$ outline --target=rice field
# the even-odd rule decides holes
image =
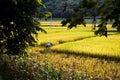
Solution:
[[[87,57],[81,56],[69,55],[65,53],[58,54],[57,52],[55,53],[56,52],[52,53],[54,52],[50,52],[46,54],[35,54],[37,55],[36,57],[34,53],[34,57],[31,58],[31,60],[35,60],[39,62],[40,63],[42,63],[47,62],[47,63],[50,67],[54,67],[54,69],[58,71],[60,70],[70,73],[68,72],[74,71],[75,73],[79,73],[79,72],[83,73],[87,73],[90,77],[90,79],[85,79],[88,80],[93,80],[91,79],[95,80],[93,79],[98,78],[97,80],[105,80],[105,78],[110,78],[107,80],[111,79],[115,80],[119,80],[120,78],[120,64],[119,62],[103,59],[97,58]],[[77,79],[80,80],[82,79]]]
[[[80,54],[85,54],[89,56],[89,55],[98,56],[113,57],[117,58],[116,57],[120,58],[120,34],[117,35],[112,35],[107,38],[105,37],[98,37],[90,38],[86,39],[73,42],[71,42],[59,45],[52,47],[53,50],[60,52],[64,52],[64,51],[69,53]]]
[[[53,27],[51,28],[47,27],[49,28],[44,28],[47,32],[47,34],[42,33],[38,33],[41,35],[38,35],[38,39],[37,37],[39,45],[41,43],[52,42],[54,44],[58,44],[60,40],[61,41],[64,41],[62,42],[67,41],[76,40],[82,38],[90,36],[94,36],[94,34],[91,30],[91,28],[83,28],[85,27],[81,28],[77,28],[76,30],[76,28],[69,30],[68,31],[66,27],[57,27],[59,28]]]
[[[120,38],[120,34],[115,31],[116,29],[110,27],[110,24],[108,27],[109,32],[108,33],[109,36],[107,38],[103,36],[102,37],[96,36],[94,34],[91,27],[82,27],[80,26],[76,28],[69,30],[65,27],[61,27],[60,23],[57,22],[55,22],[55,24],[57,23],[57,26],[54,26],[54,24],[51,26],[48,25],[43,27],[47,32],[47,34],[46,34],[39,32],[39,34],[37,38],[36,39],[38,43],[39,44],[35,47],[30,47],[30,54],[36,56],[32,58],[32,60],[34,59],[40,63],[44,63],[46,60],[49,66],[55,66],[53,67],[57,70],[61,69],[64,71],[69,71],[73,70],[77,73],[78,72],[83,72],[87,73],[90,77],[91,79],[96,80],[119,80],[120,78]],[[48,42],[50,42],[54,45],[52,47],[48,48],[45,47]],[[47,23],[41,23],[45,25]],[[89,23],[88,26],[91,26]]]

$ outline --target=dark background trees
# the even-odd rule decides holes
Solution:
[[[36,42],[33,36],[33,34],[37,34],[37,31],[42,30],[40,31],[44,31],[43,29],[38,26],[39,25],[39,21],[38,23],[34,18],[39,17],[47,17],[44,15],[48,13],[43,13],[38,11],[39,6],[40,7],[44,7],[44,6],[40,0],[0,0],[0,52],[1,54],[5,53],[12,54],[18,54],[25,53],[25,50],[28,45],[32,45]]]
[[[86,26],[85,17],[89,16],[92,17],[94,26],[94,30],[96,27],[96,20],[97,16],[101,16],[100,17],[99,19],[101,20],[98,26],[100,28],[94,32],[96,33],[94,34],[102,36],[103,35],[107,37],[107,26],[106,28],[108,21],[113,21],[112,27],[116,27],[118,32],[120,32],[120,8],[119,4],[120,6],[120,1],[118,0],[103,0],[103,1],[102,5],[99,1],[100,0],[82,0],[84,1],[80,2],[79,6],[76,8],[75,8],[73,13],[74,13],[71,17],[63,21],[62,22],[63,26],[67,24],[67,23],[71,23],[68,26],[68,28],[76,27],[79,24],[84,24],[82,25]]]
[[[71,16],[73,12],[73,9],[77,7],[79,4],[79,2],[82,0],[42,0],[43,2],[46,6],[46,8],[44,9],[39,9],[43,11],[48,11],[52,12],[53,19],[54,18],[66,18]],[[66,5],[66,10],[64,12],[64,8]],[[67,7],[66,4],[66,2],[67,3]]]
[[[85,27],[85,17],[87,16],[91,16],[93,20],[94,27],[96,27],[96,16],[100,16],[101,22],[98,26],[100,28],[94,33],[98,35],[103,35],[107,36],[107,28],[106,26],[108,21],[110,20],[112,21],[113,19],[113,23],[112,27],[117,27],[117,31],[119,31],[120,33],[120,1],[118,0],[105,0],[104,4],[98,3],[99,0],[76,0],[42,0],[46,5],[46,9],[40,8],[41,7],[45,7],[40,0],[0,0],[0,42],[0,53],[5,53],[14,54],[25,53],[25,50],[28,45],[32,45],[36,42],[33,36],[33,34],[37,34],[37,30],[38,32],[40,30],[45,32],[45,31],[37,25],[39,25],[39,21],[38,23],[35,18],[40,17],[38,18],[47,17],[49,14],[45,11],[49,11],[52,12],[54,18],[69,18],[62,22],[64,26],[65,25],[68,23],[70,23],[71,24],[67,27],[71,28],[74,27],[79,24],[83,24]],[[43,11],[45,12],[40,12],[40,10]]]

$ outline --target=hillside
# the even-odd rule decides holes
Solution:
[[[42,0],[42,1],[46,6],[48,8],[42,9],[40,10],[44,11],[48,11],[52,12],[53,16],[54,17],[61,18],[65,17],[69,17],[72,13],[74,8],[78,6],[80,1],[82,0],[75,0],[77,1],[71,0]],[[64,8],[67,4],[66,11],[64,11]]]

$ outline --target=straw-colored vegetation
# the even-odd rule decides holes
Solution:
[[[67,50],[69,54],[69,52],[72,53],[72,51],[75,55],[75,53],[78,54],[87,54],[89,57],[89,55],[93,55],[98,56],[96,55],[100,56],[113,57],[119,57],[120,59],[120,48],[119,50],[120,46],[120,35],[112,35],[107,38],[105,37],[98,37],[86,39],[73,42],[71,42],[59,45],[52,47],[53,50],[54,48],[54,50],[63,52],[66,51],[67,53]]]
[[[100,80],[106,79],[110,79],[119,80],[120,76],[120,53],[119,47],[120,49],[120,34],[114,31],[116,30],[112,28],[110,28],[110,24],[108,27],[109,33],[108,31],[109,36],[107,38],[105,37],[99,37],[94,35],[94,31],[93,33],[91,27],[82,27],[74,28],[68,31],[66,27],[44,27],[44,28],[48,33],[49,34],[40,33],[40,35],[38,37],[38,44],[39,46],[32,48],[31,47],[31,52],[35,54],[37,54],[38,57],[37,58],[40,63],[47,61],[50,67],[51,66],[55,66],[53,67],[57,70],[62,69],[63,71],[67,71],[69,72],[73,70],[77,73],[82,72],[87,73],[88,76],[89,74],[89,79],[87,77],[87,80],[94,78],[98,78],[98,76]],[[53,46],[51,48],[47,48],[46,50],[45,46],[47,42],[49,42],[53,43]]]
[[[44,28],[47,32],[47,34],[41,33],[39,33],[39,35],[37,39],[38,39],[38,42],[39,44],[49,42],[53,42],[51,43],[56,44],[60,42],[58,41],[69,41],[78,39],[90,36],[94,36],[94,34],[91,30],[91,28],[85,28],[87,27],[83,28],[85,27],[79,28],[76,29],[76,28],[69,30],[68,31],[66,27],[56,27],[58,28],[54,27],[50,27],[52,28]]]
[[[102,37],[95,36],[93,31],[91,27],[83,27],[79,26],[79,27],[69,30],[68,31],[66,27],[61,27],[58,23],[58,27],[53,26],[43,27],[47,32],[47,34],[41,33],[41,31],[38,35],[37,40],[38,41],[36,46],[34,47],[29,47],[28,49],[28,53],[30,53],[27,57],[21,56],[22,57],[16,56],[4,55],[0,57],[0,73],[4,79],[15,79],[28,80],[26,79],[37,80],[39,79],[44,80],[94,80],[111,80],[111,79],[115,80],[119,80],[120,78],[120,51],[120,34],[116,32],[115,33],[115,29],[109,27],[108,30],[111,32],[108,32],[109,36],[107,38],[102,36]],[[48,42],[50,42],[54,45],[52,47],[48,48],[45,47]]]

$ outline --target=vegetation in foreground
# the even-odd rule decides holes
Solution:
[[[0,15],[0,29],[1,34],[0,38],[0,53],[3,54],[19,54],[26,53],[26,47],[30,45],[32,46],[36,42],[33,34],[37,34],[38,33],[36,32],[40,30],[45,32],[43,29],[38,26],[39,22],[34,19],[33,16],[36,17],[46,17],[50,14],[46,15],[44,14],[48,14],[46,12],[44,13],[38,12],[38,9],[40,6],[45,7],[41,2],[41,0],[40,1],[36,0],[34,0],[32,4],[31,3],[32,0],[27,1],[21,0],[14,0],[10,1],[5,0],[1,0],[0,3],[1,5],[0,10],[2,11]],[[38,64],[38,68],[36,68],[36,61],[34,65],[31,63],[29,63],[29,59],[27,59],[31,56],[23,58],[25,57],[24,56],[20,57],[8,55],[1,55],[0,61],[2,61],[0,65],[1,65],[0,72],[0,77],[2,76],[3,79],[6,80],[10,79],[13,80],[14,77],[14,80],[15,80],[19,78],[22,80],[25,79],[31,79],[33,80],[41,78],[41,75],[42,75],[43,79],[54,79],[50,77],[49,77],[49,72],[46,72],[50,70],[50,74],[51,72],[52,66],[51,68],[48,62],[44,62],[45,64],[46,65],[42,65],[44,67],[41,67],[41,65],[39,62]],[[115,21],[113,27],[117,27],[117,30],[120,31],[119,18],[119,14],[120,8],[118,7],[120,2],[119,1],[115,1],[116,4],[114,5],[110,0],[111,5],[109,6],[106,6],[106,10],[103,6],[103,10],[105,10],[107,11],[105,15],[106,15],[105,18],[103,16],[103,23],[101,23],[101,26],[99,25],[101,28],[97,29],[101,32],[103,32],[102,35],[105,35],[107,38],[107,34],[106,21],[110,19],[114,19]],[[73,21],[73,23],[68,27],[72,28],[72,26],[76,26],[77,25],[76,21],[80,23],[79,21],[82,21],[84,25],[84,20],[79,20],[84,18],[80,16],[74,21],[75,20],[69,20],[70,22]],[[73,72],[73,73],[72,77],[70,73],[70,77],[68,78],[64,78],[64,76],[62,76],[57,79],[61,79],[75,79],[74,75],[78,75]],[[65,71],[63,67],[57,68],[59,70],[57,73],[58,75],[60,70],[61,71],[64,73],[60,75],[64,75]],[[90,78],[92,78],[92,74],[88,74],[90,72],[85,71],[85,74],[86,72]],[[111,76],[109,77],[114,79],[119,78],[119,76]],[[86,7],[87,6],[83,6],[88,2],[85,2],[88,0],[85,0],[83,5],[82,7]],[[73,64],[73,68],[72,71],[75,70],[74,66],[74,62]],[[113,8],[109,11],[108,11],[110,7]],[[36,73],[43,73],[43,74],[40,75]],[[46,74],[44,78],[44,70]],[[6,72],[10,72],[11,73],[10,75]],[[117,72],[113,71],[116,73],[119,74],[119,72]],[[104,78],[104,75],[102,75],[102,78]],[[112,7],[111,6],[113,4],[114,7]],[[79,13],[77,9],[78,15]],[[101,11],[103,14],[105,13]],[[95,14],[93,17],[95,18]],[[112,17],[112,14],[113,15],[115,16]],[[98,34],[98,33],[99,32],[95,33]],[[60,41],[59,41],[60,43],[62,42]],[[69,71],[67,72],[68,74],[69,72]],[[50,75],[50,76],[54,76],[52,75]],[[100,75],[99,78],[101,78]],[[110,15],[111,17],[109,18]],[[37,59],[35,56],[34,57]],[[54,74],[56,71],[55,69],[55,71]],[[95,8],[94,6],[93,8]],[[83,9],[82,11],[84,11]],[[105,23],[105,27],[104,25]],[[104,33],[103,31],[104,29]],[[28,65],[27,63],[28,61]],[[115,69],[111,69],[113,70]],[[36,71],[40,71],[38,72]],[[20,75],[19,73],[20,71]],[[8,6],[5,6],[6,5]],[[65,23],[66,25],[66,22]],[[84,74],[84,71],[83,72]],[[65,76],[66,77],[66,74]],[[20,77],[21,76],[23,77]]]
[[[1,55],[0,58],[0,76],[2,79],[3,80],[74,80],[72,79],[77,80],[79,80],[84,79],[89,80],[91,79],[90,75],[89,75],[85,72],[81,72],[77,71],[79,72],[74,71],[74,66],[69,70],[66,71],[62,65],[58,65],[60,66],[56,68],[56,64],[54,64],[50,65],[47,61],[48,60],[40,60],[43,59],[47,59],[44,57],[46,56],[40,55],[33,54],[35,55],[31,55],[28,57],[23,56]]]
[[[96,37],[94,35],[92,31],[91,33],[91,28],[87,27],[88,28],[80,28],[82,27],[75,29],[77,28],[70,30],[66,30],[66,28],[62,28],[58,27],[58,28],[53,27],[51,28],[46,28],[47,34],[40,33],[40,35],[38,35],[38,42],[39,46],[34,47],[30,47],[30,53],[26,58],[25,54],[24,56],[17,56],[5,55],[1,55],[0,61],[0,75],[2,76],[3,80],[24,80],[28,79],[33,80],[39,80],[37,79],[46,80],[46,79],[53,80],[86,80],[98,79],[102,80],[107,79],[119,80],[120,76],[120,64],[119,60],[105,59],[106,57],[105,55],[105,58],[98,58],[100,57],[93,58],[88,56],[80,55],[78,56],[69,54],[63,51],[61,54],[58,54],[58,52],[52,52],[51,48],[46,49],[44,46],[46,45],[42,43],[47,43],[49,41],[53,43],[54,44],[53,48],[54,48],[60,45],[63,45],[67,44],[67,42],[74,41],[71,43],[84,41],[88,40],[83,38],[90,36],[90,35],[95,37],[92,38],[89,38],[96,41],[104,40],[101,42],[101,44],[105,44],[103,43],[102,43],[104,41],[107,43],[105,40],[113,40],[113,42],[117,42],[116,40],[120,41],[118,40],[119,36],[115,34],[117,33],[115,32],[109,32],[110,36],[107,38],[100,37]],[[78,40],[82,38],[84,40]]]
[[[39,22],[34,18],[44,18],[51,14],[50,13],[37,11],[39,7],[43,7],[44,9],[45,5],[41,3],[43,2],[40,0],[33,0],[35,1],[31,0],[0,0],[0,12],[1,10],[0,15],[0,54],[11,54],[15,55],[18,54],[22,54],[26,53],[26,50],[24,50],[28,47],[26,46],[33,46],[36,42],[34,38],[33,34],[36,35],[37,35],[38,31],[41,31],[45,32],[41,27],[40,29]],[[8,6],[5,6],[6,5]]]
[[[120,70],[119,72],[120,64],[119,59],[120,61],[119,54],[119,34],[109,27],[109,29],[107,30],[111,31],[107,33],[109,34],[108,38],[104,37],[97,37],[95,36],[87,39],[80,35],[83,35],[89,36],[89,32],[91,35],[91,28],[87,27],[88,28],[75,28],[67,32],[66,28],[58,28],[52,27],[50,28],[46,28],[49,34],[40,34],[45,36],[41,37],[37,37],[43,42],[39,42],[39,44],[46,43],[50,40],[54,45],[52,48],[48,49],[45,48],[45,47],[42,49],[39,47],[33,48],[32,52],[34,52],[38,54],[38,56],[43,57],[38,59],[40,59],[40,61],[47,61],[49,65],[55,65],[55,68],[58,70],[62,65],[63,70],[69,72],[69,70],[73,69],[73,65],[74,67],[74,71],[79,72],[79,71],[84,73],[84,72],[88,74],[89,75],[91,79],[99,78],[99,79],[103,80],[106,78],[112,79],[115,80],[119,80],[120,76]],[[81,49],[78,48],[83,46],[85,46],[90,48],[93,50],[89,50],[89,52],[88,56],[85,56],[83,52],[82,56],[79,52]],[[97,49],[101,48],[99,49],[101,49],[99,54],[96,54]],[[87,49],[86,48],[82,50],[85,52],[86,52]],[[94,56],[92,59],[91,55],[98,55],[96,56],[98,57]],[[98,47],[90,47],[96,45]],[[62,40],[61,43],[59,43],[59,40]],[[81,55],[76,55],[77,52],[77,54],[79,53]],[[74,36],[75,35],[77,36],[75,37],[70,37],[73,36]],[[67,49],[67,53],[65,50],[63,49]],[[68,53],[71,52],[72,54],[72,55]],[[61,49],[61,52],[58,51]],[[108,50],[104,50],[104,48],[106,49]],[[74,52],[72,51],[70,50],[74,50]],[[92,35],[90,36],[93,36],[93,32]],[[73,35],[73,32],[75,34]],[[80,39],[81,37],[82,39],[82,40]],[[43,45],[44,47],[45,45],[45,44]],[[115,58],[116,56],[117,58],[117,59]],[[43,37],[46,36],[48,37]],[[113,53],[110,52],[112,51]],[[105,54],[100,54],[103,53]],[[76,40],[77,37],[77,41]],[[107,57],[106,55],[107,53]],[[64,32],[61,32],[62,31]],[[42,41],[43,40],[45,41]],[[53,51],[55,52],[52,52]],[[114,54],[115,53],[117,54]],[[102,56],[104,57],[101,57]],[[109,57],[110,56],[112,57]]]
[[[87,57],[79,56],[68,55],[63,53],[61,54],[53,53],[43,54],[33,53],[27,57],[23,56],[18,56],[2,55],[0,59],[0,75],[2,76],[3,80],[28,80],[26,79],[33,80],[48,80],[46,79],[53,80],[92,80],[97,79],[101,80],[108,79],[119,80],[120,76],[120,63],[118,62],[112,61],[96,58]]]

